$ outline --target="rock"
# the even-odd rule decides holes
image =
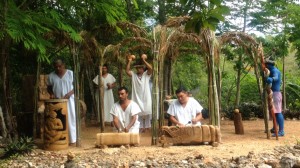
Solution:
[[[266,159],[265,164],[269,165],[274,168],[279,167],[279,161],[274,159],[269,159],[271,160],[267,160]]]
[[[287,154],[287,155],[282,156],[280,160],[280,166],[286,168],[292,168],[297,162],[298,158],[297,158],[291,154]]]
[[[273,167],[267,164],[261,163],[263,164],[258,165],[257,168],[271,168]]]

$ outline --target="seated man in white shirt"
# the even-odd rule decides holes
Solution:
[[[184,87],[180,87],[180,88],[176,90],[176,94],[177,98],[169,107],[167,112],[170,116],[170,119],[173,124],[177,126],[182,127],[190,125],[201,125],[202,114],[201,112],[203,108],[194,98],[187,96],[189,95],[187,91]]]
[[[125,87],[120,87],[118,90],[119,101],[114,104],[110,112],[113,116],[113,122],[118,131],[120,132],[139,133],[140,122],[138,120],[138,115],[141,111],[141,110],[138,105],[138,104],[133,101],[128,99],[128,89]]]

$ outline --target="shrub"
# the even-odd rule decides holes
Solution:
[[[253,102],[245,102],[241,104],[240,105],[238,108],[239,110],[242,115],[243,120],[249,120],[251,118],[263,118],[263,112],[261,106]],[[230,107],[230,108],[224,110],[224,115],[226,118],[233,119],[233,115],[234,107]]]
[[[4,149],[5,155],[3,156],[8,157],[15,155],[19,155],[22,154],[29,153],[33,150],[34,146],[34,142],[32,138],[28,137],[22,137],[18,140],[15,140],[8,144]]]

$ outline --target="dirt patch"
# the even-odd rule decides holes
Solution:
[[[140,147],[130,149],[132,152],[137,154],[136,157],[142,157],[146,149],[148,154],[158,155],[157,151],[161,151],[158,153],[186,153],[184,155],[188,155],[189,151],[194,152],[196,151],[204,154],[208,156],[220,157],[225,158],[230,158],[235,156],[246,155],[250,152],[258,153],[270,151],[277,146],[290,145],[295,144],[300,137],[300,133],[298,129],[297,129],[300,123],[298,120],[294,121],[285,121],[285,137],[280,137],[277,141],[275,137],[267,138],[265,131],[264,121],[260,119],[256,120],[250,121],[243,121],[245,135],[236,135],[234,131],[235,131],[233,121],[225,120],[221,122],[222,143],[217,147],[213,147],[209,145],[191,146],[171,146],[167,148],[163,148],[159,147],[159,143],[157,146],[151,146],[151,135],[149,132],[141,134],[141,142]],[[83,150],[93,149],[96,139],[96,135],[101,130],[94,125],[87,125],[87,128],[82,128],[81,143],[81,147],[74,147],[67,149],[76,152]],[[111,131],[110,127],[105,128],[105,132]],[[270,121],[268,126],[272,126],[272,122]],[[204,123],[208,123],[208,121],[204,121]]]
[[[163,148],[159,144],[155,146],[151,146],[151,135],[149,132],[141,134],[141,143],[139,147],[132,147],[128,148],[122,147],[111,147],[103,149],[95,148],[96,134],[100,132],[99,126],[89,124],[84,128],[82,128],[81,141],[81,147],[69,147],[68,149],[59,151],[46,151],[39,149],[28,155],[5,163],[4,167],[18,167],[26,165],[48,167],[60,167],[67,163],[67,155],[70,151],[75,157],[74,162],[69,163],[80,165],[82,167],[133,167],[164,167],[169,166],[174,167],[200,167],[205,164],[206,166],[213,165],[218,165],[222,167],[238,166],[242,167],[255,165],[257,166],[267,164],[273,167],[281,167],[283,162],[289,164],[291,161],[300,166],[300,156],[295,154],[300,153],[300,145],[298,144],[299,149],[294,149],[295,144],[299,143],[300,133],[298,128],[300,121],[285,121],[285,137],[279,137],[279,140],[273,137],[268,140],[264,128],[264,120],[243,121],[245,135],[237,135],[233,132],[235,131],[233,121],[226,120],[221,122],[222,143],[217,147],[213,147],[209,145],[179,146],[171,146]],[[105,131],[108,132],[112,131],[112,128],[108,126]],[[270,120],[269,125],[273,125]],[[208,121],[204,121],[206,124]]]

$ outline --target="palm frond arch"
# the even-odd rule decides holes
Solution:
[[[238,46],[242,47],[245,51],[245,55],[250,57],[252,59],[253,63],[254,72],[256,77],[257,85],[259,92],[260,97],[264,115],[265,130],[268,130],[268,103],[264,93],[265,84],[263,82],[263,76],[264,72],[262,66],[262,60],[264,57],[262,44],[258,43],[253,37],[245,33],[241,32],[229,32],[217,37],[217,38],[221,47],[225,45],[226,44],[234,43]],[[270,136],[268,132],[267,137],[268,139]]]

